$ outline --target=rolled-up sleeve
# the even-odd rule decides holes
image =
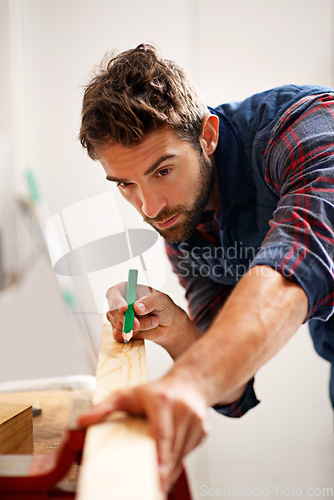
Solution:
[[[212,406],[215,410],[223,415],[227,416],[231,418],[240,418],[251,409],[258,405],[260,402],[257,398],[254,389],[254,377],[248,383],[242,395],[239,399],[228,405],[218,405]]]
[[[267,184],[272,191],[279,196],[279,201],[270,224],[270,228],[260,250],[251,263],[251,267],[258,265],[268,265],[300,285],[307,295],[309,304],[308,319],[313,318],[327,320],[334,310],[333,280],[334,276],[334,94],[326,94],[304,106],[303,112],[296,118],[296,112],[282,117],[272,134],[264,159],[264,166]]]

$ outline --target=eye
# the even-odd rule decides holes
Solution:
[[[132,184],[133,183],[127,182],[118,182],[117,185],[117,187],[121,187],[124,188]]]
[[[160,170],[157,175],[163,177],[167,176],[170,173],[171,169],[172,168],[165,168],[161,170]]]

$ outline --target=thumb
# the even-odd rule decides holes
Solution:
[[[135,414],[140,414],[141,410],[135,400],[134,395],[132,390],[113,394],[111,397],[94,406],[87,412],[77,418],[77,422],[79,426],[84,427],[101,422],[108,416],[117,411],[123,411]]]

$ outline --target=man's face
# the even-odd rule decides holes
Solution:
[[[123,197],[136,208],[146,222],[159,232],[163,237],[172,242],[180,242],[190,237],[193,233],[201,218],[203,212],[210,202],[215,170],[208,156],[200,153],[187,141],[180,139],[175,131],[167,127],[151,133],[140,144],[127,147],[117,144],[101,146],[97,151],[99,159],[107,175],[107,179],[116,183]]]

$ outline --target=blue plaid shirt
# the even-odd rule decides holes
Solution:
[[[248,269],[257,265],[268,265],[300,285],[308,295],[308,317],[311,334],[318,354],[334,363],[334,296],[333,292],[334,258],[334,89],[322,87],[288,85],[255,95],[240,103],[224,104],[209,111],[220,118],[219,140],[215,153],[220,194],[220,209],[216,212],[205,212],[202,221],[189,239],[178,244],[166,243],[166,250],[173,267],[185,289],[191,319],[202,329],[206,331],[235,285]],[[258,403],[251,380],[241,398],[232,405],[215,407],[220,413],[238,418]],[[331,399],[334,405],[333,375]]]

